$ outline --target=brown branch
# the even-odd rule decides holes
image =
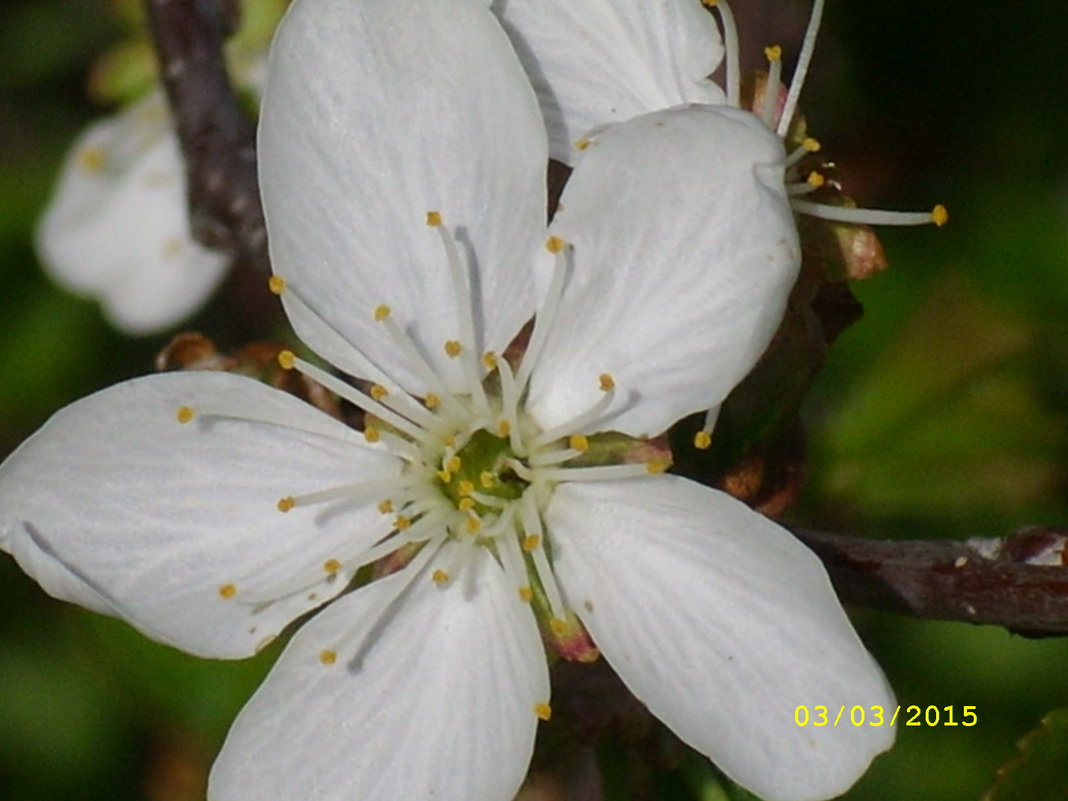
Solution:
[[[1068,529],[1026,529],[1010,535],[985,556],[976,548],[958,541],[892,541],[867,539],[794,528],[794,533],[822,559],[843,602],[905,613],[920,618],[1000,625],[1017,633],[1035,636],[1068,634],[1068,568],[1065,547],[1068,542]]]
[[[232,27],[234,7],[219,0],[146,0],[150,25],[160,63],[160,73],[174,116],[187,170],[191,219],[194,237],[203,244],[229,254],[232,259],[265,273],[269,271],[267,240],[257,181],[254,128],[245,114],[228,77],[223,50],[224,39]]]

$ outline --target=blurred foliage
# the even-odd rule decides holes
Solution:
[[[803,104],[813,132],[840,166],[847,191],[865,205],[904,208],[950,207],[947,228],[883,231],[890,270],[855,286],[868,314],[837,342],[805,410],[810,440],[809,481],[793,519],[827,529],[896,537],[997,536],[1025,524],[1068,524],[1065,464],[1068,430],[1068,153],[1063,143],[1068,121],[1068,73],[1062,67],[1068,10],[1055,1],[977,6],[964,0],[832,1]],[[199,661],[147,641],[123,625],[50,600],[7,557],[0,560],[0,798],[27,801],[94,798],[171,801],[202,798],[205,773],[231,719],[273,659],[274,651],[244,664]],[[32,252],[32,229],[67,144],[101,110],[87,100],[87,77],[96,57],[125,38],[125,25],[103,13],[95,0],[15,0],[0,6],[0,269],[5,290],[0,325],[0,453],[7,453],[59,406],[119,379],[148,371],[166,337],[134,341],[108,330],[92,303],[63,294],[42,277]],[[898,742],[846,797],[851,801],[974,801],[989,787],[1000,765],[1023,782],[1026,761],[1064,754],[1063,716],[1038,731],[1020,753],[1015,743],[1068,700],[1068,640],[1027,640],[995,629],[918,621],[857,610],[858,626],[904,704],[977,707],[976,727],[899,727]],[[657,787],[658,798],[733,798],[733,791],[717,789],[703,767],[685,763]],[[239,331],[220,301],[190,324],[227,345],[240,344]],[[740,24],[746,25],[746,2],[736,0]],[[613,798],[629,798],[626,787],[609,787]]]
[[[1005,765],[999,772],[994,786],[988,794],[983,796],[983,801],[1065,801],[1068,797],[1068,762],[1064,759],[1068,750],[1068,708],[1061,708],[1048,714],[1037,729],[1027,735],[1019,744],[1019,756]]]

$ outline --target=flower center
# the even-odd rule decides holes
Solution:
[[[529,603],[550,645],[568,658],[593,658],[596,653],[560,591],[553,572],[551,533],[543,523],[543,512],[559,482],[619,479],[661,472],[669,466],[666,452],[647,442],[633,441],[618,434],[588,435],[614,400],[616,386],[611,376],[591,374],[602,394],[589,408],[562,424],[545,430],[523,410],[526,388],[563,291],[565,242],[550,236],[545,246],[556,258],[553,276],[537,314],[526,350],[517,366],[491,352],[476,354],[475,312],[460,249],[439,212],[430,211],[425,222],[439,234],[461,319],[455,321],[459,337],[440,343],[446,358],[460,362],[465,387],[449,390],[448,382],[385,304],[374,308],[373,317],[407,360],[408,373],[420,377],[426,394],[413,395],[391,379],[386,365],[373,366],[373,383],[365,390],[285,350],[278,355],[281,367],[300,372],[366,412],[363,435],[371,447],[395,456],[395,467],[376,477],[279,498],[275,505],[281,514],[309,506],[332,505],[340,512],[354,504],[364,509],[375,504],[383,520],[382,535],[373,543],[329,554],[318,569],[271,586],[256,586],[255,576],[235,580],[218,589],[221,600],[262,605],[294,593],[312,593],[323,583],[344,587],[362,567],[376,562],[384,573],[405,569],[411,580],[426,575],[442,589],[454,583],[478,548],[489,550],[522,601]],[[270,279],[270,290],[318,318],[324,327],[331,325],[302,299],[301,291],[277,275]],[[219,421],[251,418],[234,410],[178,408],[179,425],[204,416]],[[322,662],[332,665],[339,655],[332,649]],[[351,344],[366,364],[375,363]]]
[[[448,460],[455,471],[444,467],[436,475],[436,481],[443,494],[458,508],[470,499],[469,507],[475,514],[484,515],[491,511],[490,500],[509,501],[519,499],[530,484],[519,477],[512,465],[517,460],[508,439],[480,429],[474,433],[468,443]],[[486,496],[485,501],[476,500],[477,495]]]

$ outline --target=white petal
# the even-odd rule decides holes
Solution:
[[[261,182],[274,268],[307,303],[287,302],[286,309],[299,335],[323,357],[354,374],[367,376],[365,362],[339,343],[349,340],[403,387],[421,394],[425,388],[372,314],[378,304],[387,304],[456,388],[460,386],[458,365],[442,353],[445,340],[462,338],[460,328],[455,292],[438,232],[426,224],[427,211],[440,211],[446,226],[457,233],[476,286],[475,331],[478,349],[502,350],[532,313],[529,268],[531,254],[544,240],[546,136],[533,93],[507,39],[485,4],[466,0],[296,0],[283,21],[272,50],[259,137]]]
[[[695,107],[647,115],[606,129],[585,152],[564,193],[551,231],[574,245],[572,271],[550,335],[533,374],[528,408],[544,427],[561,424],[592,405],[600,397],[597,375],[607,372],[616,380],[617,402],[593,430],[614,429],[631,435],[658,434],[684,415],[718,405],[761,356],[780,321],[801,261],[797,233],[784,190],[781,142],[751,113],[725,107]]]
[[[390,526],[377,511],[374,498],[346,505],[299,507],[284,515],[276,506],[280,498],[356,481],[399,474],[399,461],[361,445],[361,435],[292,396],[239,376],[206,372],[150,376],[111,387],[63,409],[0,466],[0,548],[12,553],[23,569],[54,596],[122,617],[154,639],[196,654],[219,657],[247,656],[292,620],[342,590],[346,576],[327,577],[323,565],[328,558],[343,559],[387,534]],[[184,404],[199,413],[190,423],[179,423],[175,413]],[[265,422],[210,417],[208,413],[242,415]],[[227,600],[219,590],[232,584],[237,592]],[[255,586],[256,599],[245,591]]]
[[[832,723],[840,707],[863,706],[870,717],[873,704],[884,707],[888,725],[895,702],[882,674],[857,637],[836,598],[820,561],[790,534],[726,495],[672,475],[639,480],[559,486],[545,518],[552,529],[556,572],[571,603],[607,659],[632,692],[687,743],[711,757],[725,773],[767,801],[804,801],[838,796],[856,781],[874,756],[888,748],[895,736],[889,726],[799,726],[793,716],[798,705],[827,705]]]
[[[259,801],[270,798],[327,801],[510,801],[522,781],[532,752],[536,723],[534,705],[548,701],[549,686],[544,654],[529,606],[522,604],[489,553],[480,548],[464,569],[472,574],[442,588],[434,584],[426,570],[413,579],[404,570],[336,601],[298,632],[269,676],[236,721],[211,774],[209,797],[216,801]],[[397,598],[382,618],[379,609],[391,596]],[[322,663],[324,650],[337,654],[333,664]],[[446,546],[438,558],[447,561],[453,546]]]
[[[724,92],[708,78],[723,58],[723,46],[715,20],[696,0],[497,0],[493,4],[535,86],[550,135],[551,156],[570,165],[578,154],[574,144],[596,127],[689,102],[715,104],[724,102]]]
[[[204,248],[192,238],[186,203],[186,180],[178,143],[161,95],[157,91],[120,114],[91,126],[74,144],[67,158],[55,193],[39,224],[36,245],[45,270],[64,287],[100,300],[108,319],[119,329],[136,334],[147,334],[172,326],[198,309],[222,279],[227,259],[221,254]]]

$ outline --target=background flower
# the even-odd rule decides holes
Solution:
[[[136,33],[112,48],[97,62],[89,88],[97,101],[124,104],[122,110],[89,126],[71,145],[52,197],[38,224],[35,243],[43,267],[52,279],[73,292],[98,300],[109,323],[128,334],[145,335],[168,329],[199,310],[224,278],[231,262],[223,253],[206,248],[194,239],[188,212],[186,168],[167,103],[155,79],[155,57],[145,38],[144,7],[128,2],[115,2],[115,8]],[[266,46],[286,0],[251,0],[243,6],[242,25],[227,47],[234,82],[256,103],[262,84]]]

